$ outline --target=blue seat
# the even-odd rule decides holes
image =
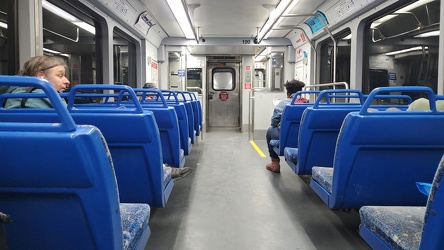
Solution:
[[[134,89],[137,96],[143,109],[148,110],[153,112],[159,131],[161,139],[163,159],[163,162],[173,167],[182,168],[185,163],[185,157],[184,150],[181,146],[180,141],[180,131],[178,118],[175,109],[167,104],[161,92],[155,89]],[[133,101],[129,100],[120,104],[126,107],[134,107]]]
[[[150,207],[146,204],[127,204],[119,203],[119,196],[112,161],[104,138],[96,127],[88,125],[76,125],[67,111],[58,95],[49,82],[34,77],[0,76],[0,85],[36,87],[43,89],[55,109],[8,109],[0,108],[0,145],[8,145],[0,150],[1,163],[0,168],[0,211],[10,215],[12,222],[3,226],[8,249],[144,249],[150,234],[149,223]],[[30,122],[17,121],[17,116],[24,116],[31,114],[35,119]],[[55,123],[49,113],[56,114],[59,122]],[[3,94],[2,97],[15,98],[15,94]]]
[[[161,90],[162,93],[167,102],[168,105],[174,107],[178,118],[180,135],[180,142],[181,146],[184,150],[184,155],[189,155],[191,151],[192,147],[192,142],[190,136],[190,132],[189,127],[190,127],[188,115],[184,103],[179,102],[177,95],[174,91],[166,90]]]
[[[282,114],[280,128],[280,135],[279,140],[271,140],[270,142],[273,146],[273,150],[280,156],[284,156],[284,149],[287,147],[293,148],[297,148],[299,133],[299,128],[302,115],[303,111],[308,107],[313,106],[313,103],[295,103],[295,100],[302,95],[311,94],[316,94],[321,91],[298,91],[294,96],[290,104],[287,105]]]
[[[186,96],[183,91],[174,91],[176,92],[176,96],[180,103],[183,103],[185,107],[187,115],[188,121],[189,136],[191,139],[191,143],[194,144],[196,140],[196,135],[195,118],[192,102],[186,98]]]
[[[84,84],[74,86],[69,93],[68,100],[68,109],[77,124],[90,124],[99,128],[106,139],[114,162],[117,178],[119,185],[120,198],[122,202],[134,202],[147,203],[154,207],[164,207],[166,204],[173,187],[174,183],[168,176],[164,177],[162,147],[160,135],[156,120],[152,111],[144,110],[138,101],[136,96],[132,88],[122,85],[89,85]],[[78,91],[86,89],[107,90],[111,90],[119,92],[124,92],[130,96],[133,101],[131,107],[126,107],[116,100],[116,108],[110,108],[112,104],[81,104],[73,105]],[[96,93],[83,94],[84,95],[95,96],[99,97],[104,94]]]
[[[177,94],[181,96],[184,101],[192,103],[191,104],[191,105],[193,112],[193,120],[194,128],[196,136],[199,136],[202,129],[202,112],[201,105],[194,93],[187,91],[175,91]]]
[[[321,166],[332,167],[336,142],[342,123],[346,115],[353,111],[360,110],[363,100],[363,96],[361,92],[357,90],[326,90],[321,92],[313,106],[306,108],[303,112],[300,124],[299,139],[297,149],[286,147],[284,151],[285,160],[292,170],[299,175],[311,175],[313,166]],[[349,103],[350,99],[357,102]]]
[[[379,95],[375,96],[372,104],[379,110],[384,110],[392,108],[400,109],[401,110],[405,110],[407,109],[409,104],[412,102],[412,98],[410,96],[406,95],[390,94],[391,95],[384,94]],[[369,95],[364,95],[364,99],[367,99]]]
[[[203,117],[202,104],[196,95],[196,92],[190,92],[190,93],[193,97],[194,103],[195,101],[196,108],[198,115],[199,119],[198,124],[200,129],[198,136],[202,132],[203,126]]]
[[[362,238],[374,249],[418,249],[422,250],[437,249],[444,249],[444,226],[444,188],[439,186],[444,173],[444,158],[442,158],[436,171],[426,206],[417,207],[413,206],[362,206],[359,211],[361,222],[359,231]]]
[[[375,96],[380,93],[401,91],[400,87],[388,87],[373,90],[360,111],[349,113],[345,119],[338,137],[334,159],[333,168],[313,167],[313,173],[310,185],[314,190],[329,207],[334,209],[345,208],[352,208],[356,209],[366,205],[425,205],[426,198],[417,192],[414,183],[418,181],[427,181],[433,178],[437,164],[444,153],[444,112],[437,112],[435,102],[436,98],[432,90],[426,87],[410,87],[408,91],[421,91],[427,93],[433,106],[430,112],[407,111],[393,112],[386,111],[372,112],[367,111]]]

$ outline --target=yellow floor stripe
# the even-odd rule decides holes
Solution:
[[[255,143],[253,140],[250,140],[250,143],[261,157],[265,158],[266,156],[261,150]]]

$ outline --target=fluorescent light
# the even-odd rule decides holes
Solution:
[[[256,57],[255,58],[256,63],[257,61],[261,61],[265,59],[266,57],[267,56],[260,55]]]
[[[387,15],[375,21],[371,24],[371,28],[374,28],[387,21],[395,17],[396,16],[398,15],[394,14],[390,14],[388,15]]]
[[[50,53],[59,55],[67,57],[70,57],[70,55],[62,53],[58,51],[53,50],[45,48],[43,48],[43,51]]]
[[[58,16],[64,19],[72,22],[77,21],[78,21],[78,19],[72,15],[56,6],[44,0],[42,2],[43,9],[44,8]]]
[[[3,28],[7,29],[8,27],[8,25],[6,23],[2,22],[0,22],[0,27]]]
[[[183,0],[166,0],[169,6],[181,28],[184,34],[187,39],[196,39],[194,28],[191,23],[187,14],[186,9],[182,1]]]
[[[434,1],[435,0],[419,0],[395,12],[396,13],[408,12],[418,7]]]
[[[285,18],[281,16],[283,15],[287,15],[295,6],[299,1],[300,0],[295,0],[291,2],[291,3],[286,9],[280,16],[278,20],[273,26],[267,33],[264,37],[264,39],[268,39],[268,38],[271,34],[273,30],[273,29],[277,28],[284,19]]]
[[[276,25],[280,23],[283,19],[282,15],[285,14],[283,13],[288,14],[291,10],[299,1],[300,0],[281,0],[277,6],[274,11],[271,12],[269,18],[260,31],[257,37],[257,40],[260,41],[265,38],[268,38],[272,30],[272,25],[273,27]]]
[[[45,0],[43,0],[42,3],[43,8],[44,8],[56,15],[68,21],[69,21],[75,25],[93,34],[95,34],[95,27],[82,21],[76,17],[65,11],[54,5],[50,3]]]
[[[342,38],[342,40],[351,40],[352,39],[352,35],[350,34]]]
[[[371,24],[371,28],[377,27],[379,25],[393,18],[399,14],[403,13],[407,13],[414,9],[418,7],[434,1],[435,0],[420,0],[407,6],[397,11],[396,11],[392,14],[390,14],[379,19],[375,21]]]
[[[414,47],[407,49],[396,51],[391,52],[387,53],[384,54],[386,55],[394,55],[404,53],[415,51],[418,51],[423,49],[423,47],[422,46],[416,46],[418,47]],[[428,47],[424,47],[425,50],[426,49],[427,51]]]
[[[424,33],[414,36],[414,37],[419,38],[427,37],[438,36],[440,35],[440,31],[438,30],[436,31],[432,31]]]
[[[72,23],[81,28],[93,34],[95,34],[95,27],[89,24],[82,21],[75,21],[77,22],[72,22]]]

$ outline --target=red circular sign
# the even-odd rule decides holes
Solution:
[[[227,101],[228,97],[228,93],[224,91],[223,91],[219,93],[219,99],[222,101]]]

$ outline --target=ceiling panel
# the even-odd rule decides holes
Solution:
[[[194,10],[192,17],[195,27],[198,27],[200,37],[207,38],[254,38],[257,34],[258,30],[264,25],[268,18],[269,12],[263,5],[277,5],[279,0],[186,0],[187,5],[201,5]],[[160,25],[170,37],[184,37],[168,5],[165,0],[140,0],[148,8]],[[202,44],[195,46],[194,53],[213,54],[235,54],[239,53],[248,54],[253,54],[257,51],[259,46],[245,46],[241,45],[233,46],[209,46]],[[276,37],[280,38],[284,37],[291,31],[293,27],[304,21],[307,17],[286,17],[276,30],[271,33],[270,38]],[[315,12],[325,1],[323,0],[300,0],[290,12],[292,14],[310,14]]]

